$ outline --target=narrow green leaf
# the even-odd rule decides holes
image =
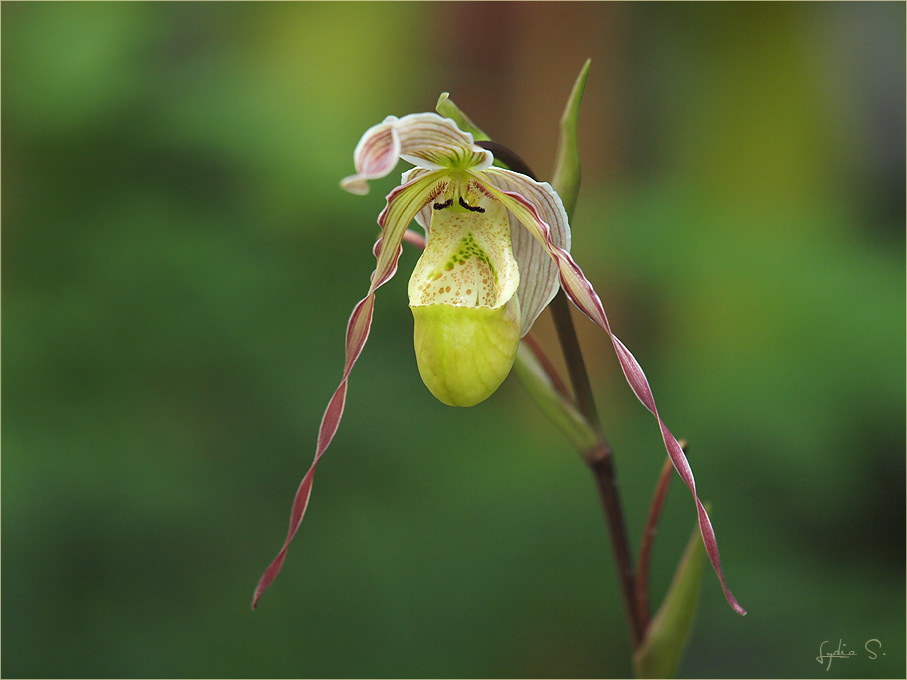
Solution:
[[[486,140],[491,140],[489,136],[477,126],[473,122],[466,114],[459,109],[449,97],[449,92],[442,92],[436,105],[436,111],[441,115],[453,120],[461,130],[472,133],[475,142]]]
[[[561,429],[574,447],[582,454],[592,450],[598,441],[597,436],[586,420],[569,400],[564,399],[556,390],[542,367],[529,348],[521,341],[514,363],[513,369],[529,395],[540,409],[553,423]]]
[[[636,678],[670,678],[674,676],[691,631],[697,605],[700,584],[706,560],[706,554],[698,527],[694,531],[676,570],[669,590],[657,613],[647,629],[645,638],[634,654],[634,667]]]
[[[577,128],[579,111],[590,67],[591,61],[587,58],[574,84],[560,122],[560,134],[554,172],[552,176],[552,185],[561,197],[568,215],[572,215],[578,196],[581,178],[577,134]]]

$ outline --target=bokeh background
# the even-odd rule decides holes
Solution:
[[[654,4],[652,3],[4,3],[2,9],[3,251],[2,674],[11,677],[609,677],[631,674],[622,610],[598,501],[586,468],[511,377],[485,404],[466,410],[443,407],[422,387],[414,360],[405,283],[419,253],[406,249],[398,276],[380,292],[371,339],[352,377],[345,421],[319,470],[310,509],[280,577],[254,614],[249,608],[253,588],[284,537],[292,495],[312,456],[321,414],[341,375],[345,321],[368,285],[378,212],[395,177],[377,182],[366,199],[339,191],[361,133],[388,115],[431,110],[443,90],[498,141],[513,147],[544,178],[553,164],[559,113],[583,60],[593,60],[579,127],[585,180],[574,222],[574,255],[603,297],[614,327],[645,367],[668,425],[687,440],[701,495],[710,502],[729,584],[750,615],[734,615],[709,571],[681,675],[704,677],[905,677],[905,6],[901,3]],[[634,547],[664,455],[655,423],[626,387],[605,335],[576,315],[600,409],[613,446]],[[662,595],[696,518],[688,493],[675,483],[654,550],[653,600]],[[825,639],[860,654],[826,669],[815,660]],[[555,356],[558,349],[546,311],[536,333]]]

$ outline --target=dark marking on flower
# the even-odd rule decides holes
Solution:
[[[449,207],[453,204],[453,199],[451,198],[443,203],[434,203],[433,206],[434,210],[442,210]]]
[[[482,193],[489,198],[493,200],[497,200],[497,198],[482,184],[474,180],[470,181],[470,188],[478,191]]]
[[[449,182],[441,182],[433,188],[428,197],[426,204],[432,201],[443,193],[447,186],[448,186]]]
[[[465,200],[461,197],[459,197],[459,205],[467,210],[480,213],[484,213],[485,209],[479,206],[471,206],[467,204]]]

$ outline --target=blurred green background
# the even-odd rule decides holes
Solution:
[[[293,492],[311,460],[321,414],[341,375],[345,321],[368,285],[377,215],[397,173],[361,199],[339,191],[361,133],[388,115],[430,110],[444,90],[492,137],[518,151],[543,178],[553,165],[559,113],[583,60],[593,61],[579,128],[585,178],[574,223],[574,255],[601,294],[615,329],[644,365],[665,419],[678,437],[687,438],[701,496],[710,502],[729,585],[750,614],[741,619],[726,606],[714,574],[705,574],[697,623],[680,673],[696,677],[905,677],[905,571],[905,6],[901,3],[712,4],[508,3],[2,3],[3,249],[2,672],[5,677],[611,677],[630,674],[627,634],[598,500],[584,465],[511,377],[489,401],[466,411],[441,406],[421,384],[414,360],[405,285],[418,253],[406,249],[398,276],[379,293],[371,338],[352,377],[345,420],[320,468],[308,514],[281,575],[254,614],[249,609],[253,587],[283,540]],[[664,454],[654,421],[626,387],[605,335],[576,315],[617,468],[634,547]],[[675,483],[655,548],[652,599],[659,599],[696,518],[688,493]],[[815,660],[824,639],[860,653],[826,670]],[[547,311],[536,334],[557,355]],[[868,639],[880,640],[882,657],[863,651]]]

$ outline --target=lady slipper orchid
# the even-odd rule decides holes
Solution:
[[[562,201],[551,186],[514,171],[494,166],[493,153],[475,144],[471,133],[460,130],[454,121],[430,112],[391,117],[366,131],[353,152],[357,173],[341,181],[341,187],[354,194],[368,194],[368,180],[384,177],[392,172],[401,158],[416,166],[403,174],[401,185],[391,191],[377,221],[382,230],[373,250],[377,262],[366,297],[356,305],[349,320],[346,337],[346,359],[342,379],[326,409],[319,431],[315,457],[295,496],[288,534],[281,550],[261,578],[254,595],[253,608],[279,572],[308,504],[316,465],[334,437],[343,412],[349,375],[369,336],[376,290],[394,276],[406,231],[414,219],[424,228],[427,238],[425,249],[413,272],[407,289],[414,320],[414,340],[419,373],[432,394],[447,405],[472,406],[489,397],[509,374],[521,339],[562,286],[573,303],[609,335],[625,376],[640,401],[656,417],[669,457],[695,498],[705,547],[732,608],[745,614],[724,583],[714,533],[704,507],[697,497],[692,473],[679,444],[661,420],[643,370],[628,349],[612,333],[600,299],[570,254],[570,229]]]
[[[387,206],[377,220],[382,228],[377,265],[370,294],[393,274],[403,235],[414,217],[426,231],[427,245],[409,281],[409,300],[414,318],[416,355],[420,374],[427,387],[440,401],[453,406],[473,406],[490,396],[509,374],[521,338],[558,291],[558,272],[544,246],[546,238],[526,230],[517,216],[521,202],[533,210],[555,246],[569,250],[570,238],[567,216],[559,197],[547,183],[539,183],[519,173],[493,166],[493,153],[475,145],[471,134],[461,131],[453,121],[428,112],[397,118],[392,116],[366,132],[354,153],[358,174],[342,180],[343,189],[360,194],[368,192],[367,180],[388,175],[401,157],[417,166],[403,175],[403,184],[387,197]]]

